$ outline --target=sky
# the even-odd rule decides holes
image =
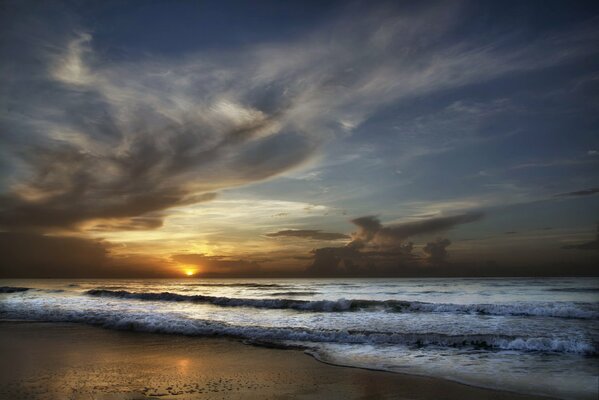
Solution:
[[[599,3],[591,1],[395,1],[391,2],[279,1],[2,1],[0,8],[0,278],[167,277],[314,277],[599,275]]]

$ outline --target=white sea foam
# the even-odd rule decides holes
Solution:
[[[566,339],[535,337],[515,337],[507,335],[494,335],[472,334],[453,335],[430,332],[409,333],[360,330],[313,329],[292,327],[240,326],[216,321],[192,319],[173,313],[163,313],[92,310],[65,309],[54,307],[30,307],[27,302],[0,305],[0,314],[2,318],[60,322],[78,322],[99,325],[108,328],[150,332],[205,336],[228,336],[256,341],[277,342],[283,341],[348,343],[355,344],[386,344],[416,346],[470,347],[487,349],[574,353],[588,355],[596,355],[598,351],[592,343],[576,339]]]

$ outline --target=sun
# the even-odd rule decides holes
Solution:
[[[193,276],[195,273],[195,271],[193,270],[188,269],[184,271],[185,275],[189,277]]]

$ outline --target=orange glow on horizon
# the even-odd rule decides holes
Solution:
[[[188,269],[184,271],[185,275],[189,277],[193,276],[195,273],[195,271],[193,270]]]

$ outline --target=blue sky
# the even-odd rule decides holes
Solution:
[[[190,268],[209,276],[310,274],[326,276],[434,275],[505,274],[596,274],[599,172],[599,50],[599,8],[595,2],[195,2],[189,1],[97,2],[48,2],[5,2],[1,8],[0,125],[1,151],[0,243],[5,248],[33,245],[51,249],[50,243],[68,243],[75,255],[91,246],[97,256],[68,258],[46,268],[42,260],[56,256],[52,252],[34,259],[13,250],[6,260],[13,266],[6,276],[171,275]]]

